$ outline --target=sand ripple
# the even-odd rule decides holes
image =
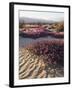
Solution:
[[[50,66],[46,64],[42,58],[34,54],[23,48],[20,48],[19,57],[19,79],[26,79],[41,78],[46,78],[59,77],[63,77],[64,75],[63,67],[55,67],[55,68]]]

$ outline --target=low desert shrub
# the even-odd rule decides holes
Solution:
[[[25,48],[27,49],[31,52],[39,56],[43,56],[45,58],[43,58],[47,63],[52,64],[58,64],[59,66],[59,64],[63,66],[64,62],[64,41],[62,40],[45,40],[43,41],[39,41],[32,44],[31,44],[27,47]]]

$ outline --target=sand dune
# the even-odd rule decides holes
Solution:
[[[50,66],[44,62],[43,58],[40,57],[30,52],[26,49],[24,48],[20,48],[19,55],[19,79],[26,79],[41,78],[46,78],[59,77],[63,77],[64,75],[63,67],[55,67],[55,68]]]

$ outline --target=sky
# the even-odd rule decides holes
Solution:
[[[54,12],[50,11],[52,12],[48,11],[50,12],[46,11],[48,12],[44,11],[45,12],[41,11],[40,12],[38,11],[31,11],[27,10],[29,11],[19,11],[19,16],[21,17],[25,17],[38,19],[42,19],[56,21],[63,21],[64,19],[64,13],[62,12]]]

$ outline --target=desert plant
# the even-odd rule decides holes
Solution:
[[[45,61],[46,62],[50,64],[55,64],[59,65],[59,64],[63,66],[64,62],[64,41],[62,40],[52,40],[48,41],[50,40],[44,40],[46,41],[41,41],[34,43],[31,45],[30,45],[27,47],[25,48],[27,49],[31,52],[39,56],[43,56]]]

